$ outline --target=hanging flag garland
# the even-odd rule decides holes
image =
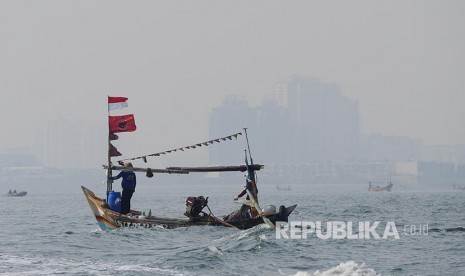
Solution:
[[[207,146],[216,143],[214,142],[219,143],[222,141],[232,140],[233,138],[236,139],[240,135],[242,135],[242,131],[234,134],[220,138],[194,144],[194,145],[173,149],[161,152],[146,155],[132,158],[123,159],[118,161],[118,163],[122,163],[124,161],[141,159],[146,163],[147,161],[147,157],[158,156],[162,155],[179,151],[183,151],[189,149],[195,149],[196,147]]]

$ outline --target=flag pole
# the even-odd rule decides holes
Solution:
[[[253,162],[250,149],[248,138],[247,132],[247,128],[243,128],[245,133],[247,145],[248,146],[248,150],[250,158],[251,163],[253,166]]]
[[[258,214],[269,227],[275,228],[275,225],[264,215],[258,202],[258,192],[256,184],[256,174],[254,169],[252,168],[253,175],[250,175],[250,170],[248,169],[249,173],[249,177],[253,177],[252,181],[253,193],[253,194],[248,190],[246,188],[246,191],[252,201],[253,204],[255,209]],[[249,141],[248,142],[247,128],[244,128],[249,155],[252,167],[254,165],[253,163],[252,154],[251,156]],[[245,157],[247,158],[247,154]]]
[[[111,159],[111,154],[110,131],[110,125],[109,121],[110,115],[110,110],[108,105],[109,97],[110,97],[108,94],[107,103],[107,110],[108,130],[107,141],[108,141],[107,160],[108,165],[107,176],[107,192],[106,190],[107,201],[108,203],[108,200],[109,192],[112,191],[112,183],[111,176],[112,178]]]

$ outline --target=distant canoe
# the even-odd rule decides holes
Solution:
[[[8,193],[4,196],[9,197],[22,197],[27,195],[27,192],[25,191],[20,191],[22,192],[13,193],[9,194],[11,193]]]
[[[369,182],[369,184],[368,191],[373,192],[385,191],[389,191],[390,192],[393,186],[393,183],[389,181],[386,186],[375,186],[374,187],[373,182]]]
[[[290,186],[286,187],[280,187],[278,184],[276,187],[277,190],[284,191],[291,191],[291,187]]]

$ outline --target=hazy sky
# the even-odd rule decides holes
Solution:
[[[32,144],[34,127],[45,119],[69,118],[106,125],[106,95],[128,96],[130,107],[124,111],[135,113],[138,132],[120,135],[129,141],[137,141],[138,152],[162,150],[175,146],[182,146],[207,138],[209,111],[220,104],[227,94],[243,95],[253,105],[258,105],[275,83],[285,81],[292,75],[303,75],[339,85],[343,94],[359,102],[362,133],[410,136],[423,139],[425,144],[446,144],[465,143],[465,1],[244,1],[10,1],[0,0],[0,87],[3,124],[0,150]]]

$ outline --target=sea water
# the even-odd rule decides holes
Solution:
[[[329,222],[336,221],[359,223],[379,221],[382,226],[391,221],[396,224],[400,238],[376,239],[322,239],[310,232],[305,239],[276,239],[276,231],[264,225],[245,230],[222,227],[203,226],[168,230],[159,227],[152,229],[119,229],[111,231],[100,230],[79,185],[70,183],[50,185],[38,182],[17,188],[29,191],[26,197],[0,197],[0,274],[5,275],[187,275],[465,275],[465,191],[433,190],[416,186],[412,189],[395,187],[392,192],[369,193],[364,185],[291,185],[292,191],[279,191],[272,185],[261,184],[259,193],[261,205],[298,205],[290,217],[291,221]],[[210,196],[209,205],[216,216],[220,216],[240,207],[231,200],[242,190],[242,184],[232,185],[213,184],[191,185],[164,185],[155,181],[139,183],[132,200],[132,208],[147,211],[151,209],[155,216],[181,217],[185,210],[185,199],[189,196]],[[102,197],[106,185],[93,183],[86,186]],[[411,224],[420,227],[411,232]],[[426,231],[419,231],[423,225],[428,225]],[[11,187],[2,187],[7,191]]]

